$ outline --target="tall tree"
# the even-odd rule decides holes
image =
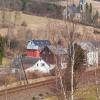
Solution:
[[[85,10],[85,15],[84,19],[85,17],[85,22],[91,24],[92,22],[92,8],[93,10],[91,2],[90,4],[86,3]]]
[[[90,2],[89,12],[92,13],[92,4]]]
[[[99,14],[97,10],[95,14],[93,17],[93,23],[96,24],[99,17]]]
[[[2,64],[2,60],[4,55],[4,52],[5,40],[1,35],[0,37],[0,64]]]
[[[24,11],[26,7],[28,0],[21,0],[22,4],[22,11]]]

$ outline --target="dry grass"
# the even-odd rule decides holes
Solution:
[[[45,17],[34,16],[25,14],[21,12],[18,12],[16,23],[17,25],[17,29],[19,26],[20,25],[25,21],[30,29],[34,30],[38,30],[38,28],[42,28],[46,27],[49,22],[58,23],[62,23],[62,21],[61,20],[57,20]],[[16,13],[14,10],[13,12],[9,12],[11,13],[6,12],[6,18],[8,22],[10,20],[12,23],[14,23],[15,17],[15,13]],[[3,35],[7,34],[7,28],[1,28],[0,30],[0,34]],[[11,15],[11,17],[9,20],[9,14]],[[1,17],[0,15],[0,19],[1,21]],[[0,13],[1,15],[1,11]]]
[[[59,99],[55,96],[51,96],[53,97],[48,97],[42,100],[57,100]]]
[[[42,34],[43,38],[47,36],[45,36],[47,32],[48,38],[49,40],[50,36],[53,33],[57,34],[53,36],[56,37],[58,37],[58,33],[60,33],[60,35],[64,34],[68,34],[68,32],[73,31],[72,30],[72,24],[67,22],[65,22],[62,20],[53,19],[45,17],[34,16],[25,14],[21,12],[18,12],[19,15],[17,17],[17,26],[14,31],[14,34],[16,34],[19,32],[17,31],[20,27],[19,25],[24,21],[26,22],[28,26],[26,27],[30,29],[31,29],[34,34],[39,34],[39,38],[40,36],[40,34]],[[75,24],[74,30],[76,34],[77,33],[82,34],[78,37],[78,41],[79,39],[83,40],[87,40],[86,39],[88,40],[91,39],[100,40],[100,38],[97,34],[97,36],[93,34],[94,30],[94,28],[89,26],[79,25],[81,24]],[[0,29],[0,34],[3,35],[7,34],[7,28],[4,28]],[[14,11],[10,13],[11,14],[11,21],[13,24],[14,20],[15,12]],[[65,31],[66,27],[67,24],[67,27],[69,30],[67,33],[66,29]],[[64,37],[59,36],[59,37],[64,38]],[[7,14],[8,15],[10,14],[9,13]],[[43,34],[41,33],[45,33]],[[57,40],[56,38],[55,40]],[[37,39],[37,36],[36,37]]]

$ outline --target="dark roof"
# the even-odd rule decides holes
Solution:
[[[67,49],[60,46],[56,46],[58,47],[51,45],[46,47],[47,48],[52,52],[52,53],[56,55],[60,55],[67,54]]]
[[[30,40],[29,43],[30,41],[33,42],[35,45],[40,46],[44,46],[51,45],[50,41],[48,40]]]
[[[98,48],[100,48],[100,41],[94,41],[90,40],[92,41],[84,41],[78,42],[76,43],[82,47],[80,48],[84,48],[82,49],[89,51],[94,50]]]
[[[41,59],[42,58],[38,58],[28,57],[26,56],[21,58],[19,57],[15,58],[12,63],[12,66],[10,67],[16,68],[20,68],[21,67],[21,63],[22,63],[24,68],[26,68],[30,67],[36,63],[37,61]]]
[[[51,45],[50,41],[48,40],[30,40],[29,42],[28,40],[27,47],[28,50],[32,49],[33,51],[33,49],[36,50],[34,49],[38,50],[36,49],[41,50],[46,46]]]
[[[96,48],[100,48],[100,41],[90,41]]]

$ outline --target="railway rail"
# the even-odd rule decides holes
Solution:
[[[55,81],[55,77],[53,76],[49,76],[51,77],[47,77],[43,80],[37,79],[39,80],[41,80],[33,83],[31,83],[27,84],[14,87],[1,90],[0,92],[0,96],[5,94],[6,91],[8,94],[13,93],[19,92],[25,90],[32,88],[34,88],[46,85],[53,84]]]

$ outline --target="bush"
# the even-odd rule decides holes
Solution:
[[[40,97],[44,96],[42,95],[44,94],[39,94]]]
[[[35,98],[33,95],[32,100],[36,100],[36,96]]]
[[[27,24],[24,20],[21,24],[21,26],[26,27],[27,27]]]

